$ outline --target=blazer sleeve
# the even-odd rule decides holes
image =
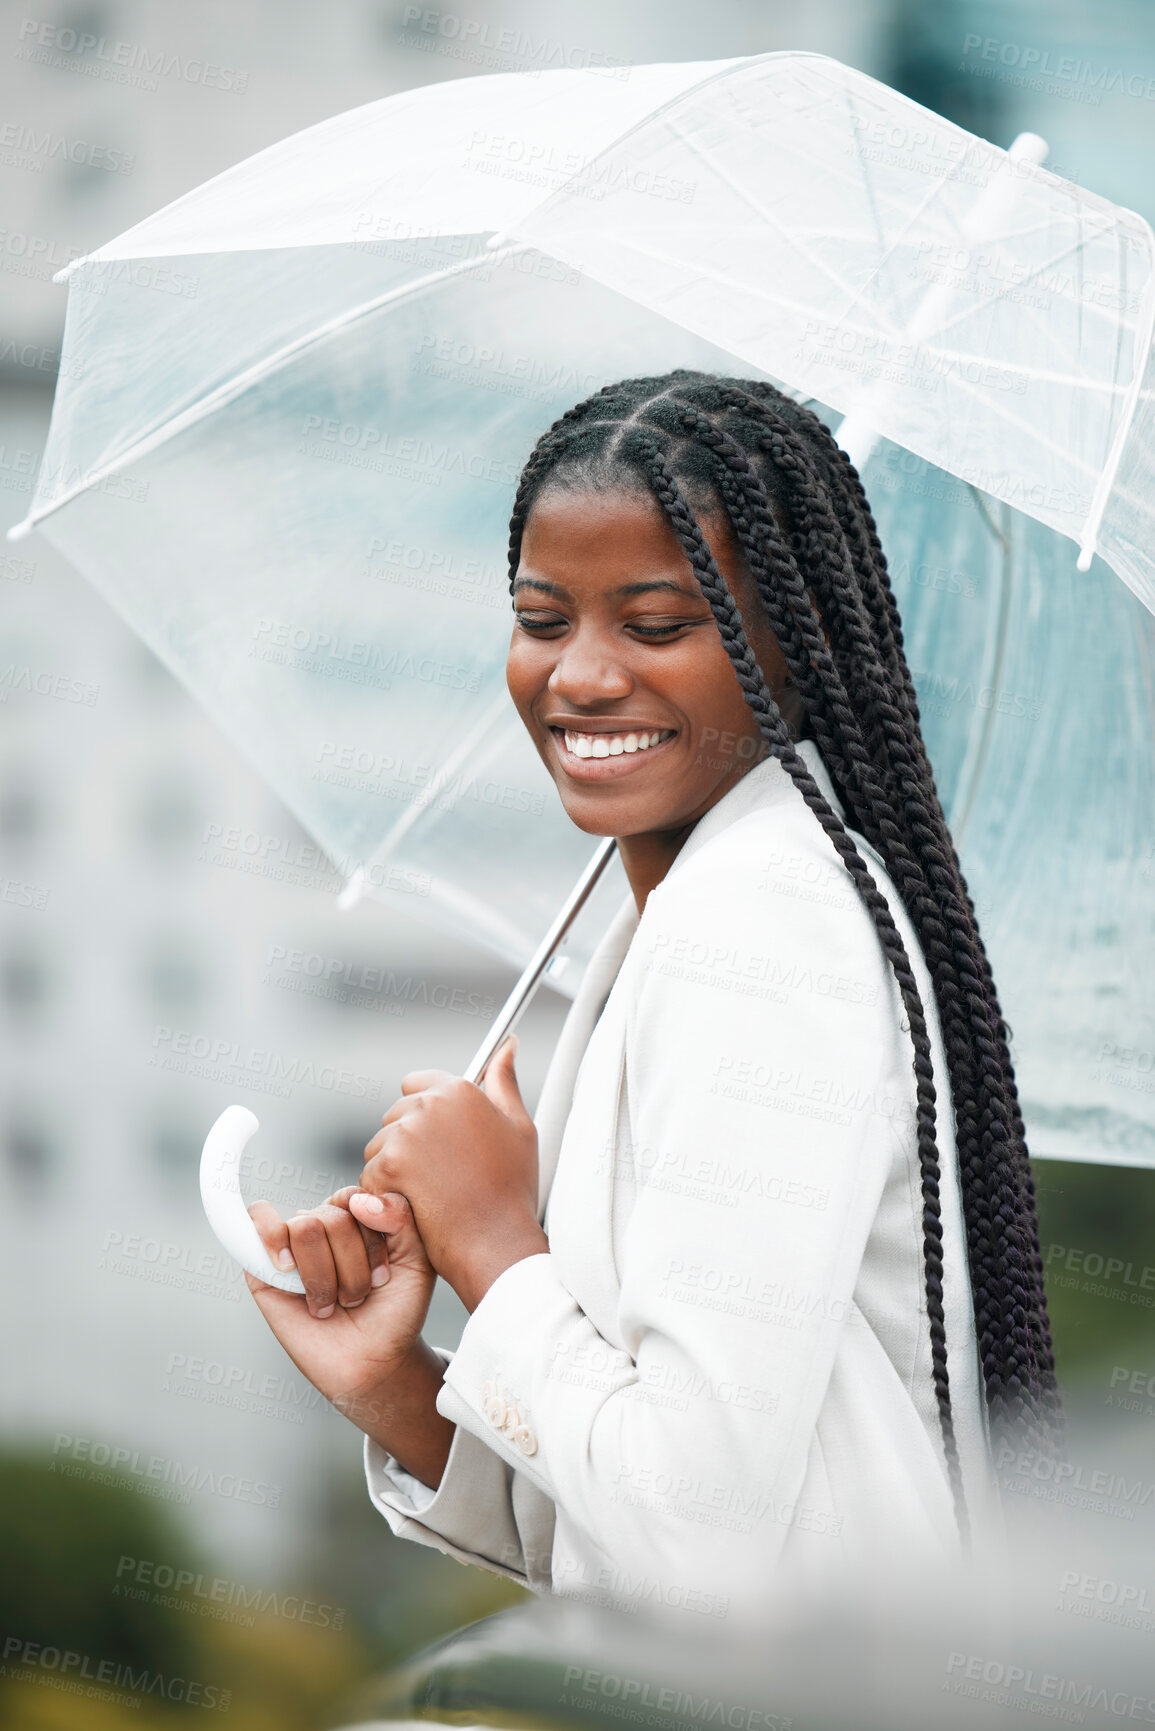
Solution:
[[[482,1441],[457,1426],[439,1486],[434,1489],[407,1472],[393,1455],[369,1438],[365,1438],[364,1463],[370,1498],[397,1536],[439,1549],[457,1560],[509,1578],[535,1592],[549,1591],[555,1510],[551,1499]],[[454,1355],[448,1348],[433,1348],[448,1365]]]
[[[603,1337],[576,1301],[549,1252],[532,1255],[504,1270],[469,1317],[442,1390],[446,1413],[522,1471],[606,1558],[728,1595],[742,1571],[771,1572],[793,1525],[837,1534],[837,1511],[799,1503],[817,1423],[844,1331],[865,1325],[852,1302],[859,1268],[900,1134],[913,1133],[913,1053],[897,988],[870,916],[818,827],[795,825],[786,850],[762,822],[743,820],[703,848],[651,893],[617,989],[628,993],[625,1063],[630,1148],[616,1148],[615,1161],[632,1164],[633,1206],[617,1247],[620,1283],[617,1344]],[[804,870],[782,873],[796,835]],[[596,1164],[605,1151],[591,1147],[576,1156]],[[499,1424],[512,1401],[520,1425]]]

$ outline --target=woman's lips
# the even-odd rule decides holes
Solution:
[[[601,757],[582,757],[571,751],[566,742],[565,729],[552,727],[548,730],[554,741],[558,759],[565,773],[574,781],[595,782],[616,779],[636,772],[657,756],[678,738],[677,730],[670,731],[668,737],[644,749]],[[653,729],[659,732],[667,730]]]

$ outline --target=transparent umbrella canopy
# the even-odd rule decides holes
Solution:
[[[847,424],[892,564],[932,753],[1012,1027],[1034,1152],[1155,1164],[1154,1028],[1140,983],[1155,954],[1152,914],[1152,681],[1155,244],[1142,219],[954,126],[863,75],[817,55],[776,54],[707,63],[484,77],[429,86],[334,117],[242,162],[72,266],[61,378],[37,493],[28,520],[90,578],[202,702],[348,876],[347,896],[384,897],[523,966],[589,855],[517,718],[503,684],[510,625],[505,548],[514,484],[533,441],[563,410],[609,381],[682,367],[770,378]],[[590,919],[559,985],[572,991],[600,922]],[[626,890],[616,866],[597,890],[607,910]]]

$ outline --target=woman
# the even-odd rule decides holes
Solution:
[[[510,567],[515,619],[506,675],[513,699],[574,823],[591,835],[615,835],[631,891],[575,999],[533,1123],[519,1100],[510,1041],[491,1064],[483,1091],[436,1070],[412,1073],[368,1149],[362,1185],[285,1224],[263,1203],[252,1210],[266,1244],[306,1282],[304,1302],[249,1281],[262,1310],[299,1367],[365,1432],[370,1494],[395,1531],[546,1591],[752,1615],[784,1581],[825,1581],[885,1559],[948,1559],[999,1533],[992,1442],[1054,1452],[1061,1428],[1032,1189],[1005,1029],[974,914],[934,788],[884,558],[857,475],[819,420],[768,385],[682,371],[613,385],[570,411],[540,439],[523,472],[511,522]],[[456,1354],[428,1349],[419,1337],[437,1271],[471,1312]]]

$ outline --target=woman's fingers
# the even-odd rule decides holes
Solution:
[[[297,1269],[305,1289],[305,1297],[310,1314],[319,1319],[327,1318],[336,1308],[338,1293],[337,1271],[325,1223],[319,1216],[318,1210],[293,1215],[287,1223],[290,1245]]]
[[[329,1197],[325,1206],[332,1206],[346,1211],[347,1217],[360,1232],[365,1246],[370,1276],[370,1286],[375,1287],[387,1283],[389,1258],[387,1244],[383,1233],[388,1227],[371,1230],[364,1224],[358,1224],[355,1217],[349,1211],[350,1198],[363,1194],[358,1185],[348,1185]]]
[[[288,1227],[272,1205],[260,1200],[249,1207],[248,1212],[271,1259],[278,1268],[288,1271],[295,1266],[289,1238]]]
[[[388,1234],[389,1253],[393,1264],[426,1265],[428,1260],[409,1201],[402,1193],[386,1192],[378,1196],[356,1188],[349,1198],[349,1209],[365,1228],[373,1227],[372,1235]]]
[[[382,1258],[366,1241],[369,1237],[348,1210],[339,1206],[326,1205],[316,1211],[326,1227],[337,1278],[337,1302],[345,1309],[355,1308],[365,1301],[374,1285],[382,1283],[373,1278]]]
[[[363,1195],[356,1186],[347,1186],[318,1208],[300,1212],[284,1222],[270,1203],[255,1202],[248,1211],[273,1262],[284,1270],[296,1268],[302,1281],[309,1313],[322,1321],[334,1313],[338,1305],[347,1310],[359,1307],[373,1289],[389,1281],[389,1257],[384,1233],[397,1225],[396,1209],[385,1211],[373,1228],[358,1221],[348,1207],[350,1197]]]

